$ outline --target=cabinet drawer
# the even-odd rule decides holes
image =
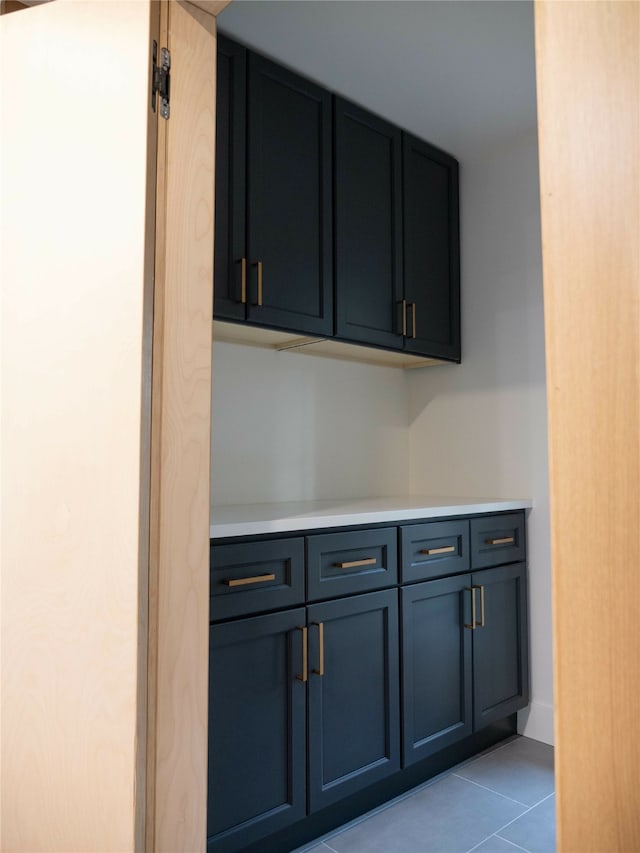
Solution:
[[[309,536],[306,540],[307,554],[307,596],[309,601],[384,588],[397,584],[397,529],[393,527],[370,530]]]
[[[471,566],[475,569],[521,561],[525,561],[525,521],[523,512],[504,514],[498,514],[481,518],[472,519],[470,523],[471,549]]]
[[[304,541],[302,537],[280,540],[220,545],[210,545],[210,614],[213,621],[304,603]]]
[[[469,522],[464,520],[445,522],[431,522],[401,527],[401,579],[403,583],[433,578],[468,571],[470,566],[469,547]]]

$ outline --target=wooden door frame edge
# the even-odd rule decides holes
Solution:
[[[140,694],[145,720],[139,720],[140,753],[135,814],[137,850],[201,850],[206,843],[206,782],[207,730],[208,592],[209,574],[208,557],[211,402],[211,317],[213,302],[213,200],[214,196],[216,16],[231,0],[160,0],[160,46],[168,46],[172,54],[171,115],[168,122],[159,117],[155,168],[155,234],[156,238],[151,401],[151,470],[149,492],[149,539],[148,614],[146,627],[146,664]],[[193,58],[192,70],[202,75],[194,89],[206,94],[178,103],[180,88],[177,68],[187,68]],[[184,150],[185,163],[177,157],[180,122],[197,124],[199,142]],[[195,199],[188,189],[180,197],[180,186],[193,179],[196,168],[200,179],[211,171],[211,180]],[[171,216],[182,216],[179,229],[171,226]]]

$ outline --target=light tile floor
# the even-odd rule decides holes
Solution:
[[[397,799],[301,849],[298,853],[410,853],[512,853],[518,850],[534,853],[555,853],[555,811],[553,747],[527,738],[516,737],[452,769]]]

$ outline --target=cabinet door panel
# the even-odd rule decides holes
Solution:
[[[227,851],[243,849],[246,845],[303,817],[306,811],[305,770],[306,692],[304,684],[295,677],[302,667],[302,634],[295,629],[304,624],[304,608],[283,613],[240,620],[210,627],[209,708],[209,768],[208,823],[209,849]]]
[[[474,691],[474,729],[479,729],[526,706],[529,694],[526,576],[525,564],[520,563],[475,573],[471,577],[473,585],[484,587],[484,627],[478,627],[473,633]]]
[[[463,627],[470,622],[470,574],[457,577],[425,582],[402,589],[402,671],[403,693],[403,765],[407,766],[432,754],[472,733],[472,631]]]
[[[217,41],[216,167],[215,196],[214,309],[214,317],[222,319],[244,319],[246,308],[242,301],[241,275],[242,271],[241,261],[245,254],[245,183],[246,89],[246,52],[245,48],[219,34]]]
[[[309,683],[309,811],[316,811],[383,778],[399,769],[399,692],[397,590],[386,590],[315,605],[308,608],[310,670]],[[324,641],[324,676],[315,672],[320,656],[318,623],[323,623]]]
[[[248,181],[249,319],[257,323],[324,335],[332,334],[331,137],[332,133],[331,96],[327,91],[259,56],[249,52]],[[258,262],[262,264],[260,294]]]
[[[409,305],[409,336],[406,341],[406,350],[435,357],[460,361],[460,307],[458,193],[458,164],[453,158],[417,138],[403,134],[404,260],[404,293]],[[415,339],[413,336],[415,310]]]
[[[401,133],[399,129],[340,98],[335,98],[336,160],[335,164],[336,314],[336,334],[343,338],[401,349],[403,345],[401,313],[402,285],[401,231],[402,223],[401,196]]]

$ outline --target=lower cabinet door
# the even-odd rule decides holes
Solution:
[[[528,643],[526,581],[526,568],[524,562],[473,573],[472,580],[476,601],[477,627],[473,634],[474,688],[474,728],[477,730],[526,706],[529,698]]]
[[[309,627],[309,808],[313,813],[397,771],[400,767],[399,716],[398,619],[397,591],[393,589],[313,605],[307,608],[307,623]]]
[[[464,626],[471,623],[470,574],[439,580],[429,581],[402,588],[402,607],[403,763],[405,767],[430,755],[472,733],[472,630]]]
[[[235,851],[304,817],[306,813],[305,759],[306,741],[306,684],[295,677],[303,673],[302,627],[305,623],[305,609],[299,609],[216,625],[210,627],[209,722],[208,850]]]

